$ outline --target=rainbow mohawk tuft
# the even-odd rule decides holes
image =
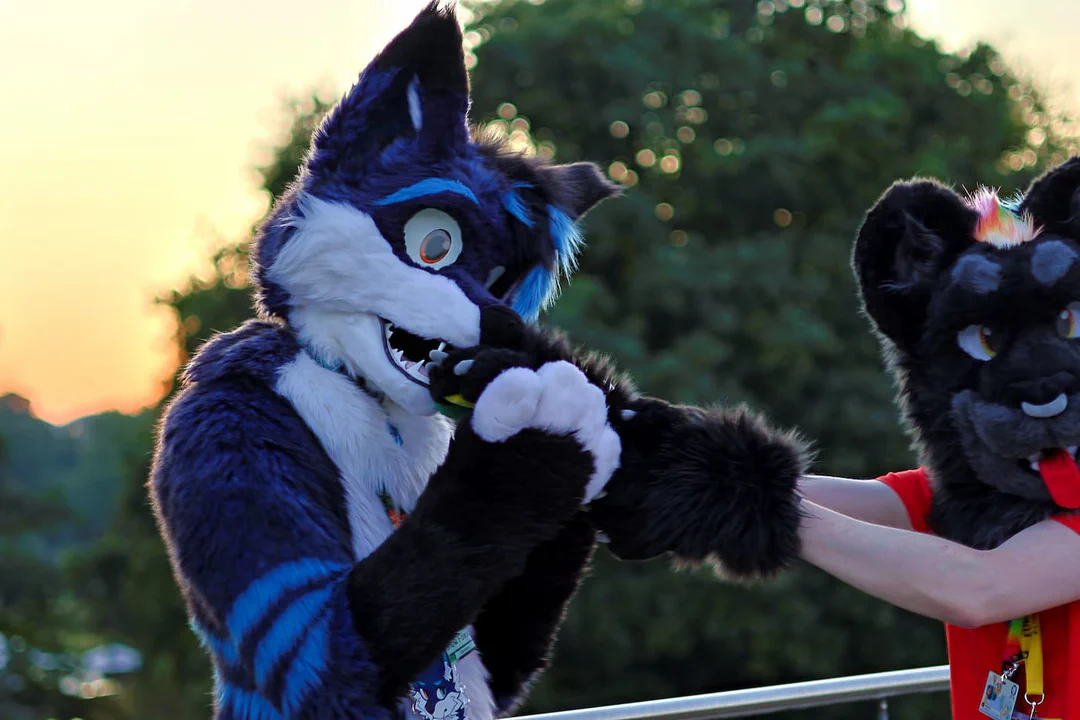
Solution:
[[[1003,201],[999,198],[997,192],[988,188],[982,188],[965,200],[966,204],[978,213],[979,218],[975,230],[975,239],[980,242],[985,242],[1002,249],[1016,246],[1032,240],[1041,233],[1042,228],[1035,226],[1029,214],[1021,215],[1014,211],[1014,205]]]

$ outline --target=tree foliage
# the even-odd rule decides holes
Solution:
[[[863,212],[894,179],[923,174],[953,182],[1018,190],[1041,168],[1070,154],[1072,130],[988,45],[950,55],[906,28],[893,0],[739,2],[735,0],[501,0],[471,3],[468,40],[473,72],[473,118],[526,151],[561,161],[598,160],[628,192],[591,214],[581,270],[545,322],[563,327],[579,342],[612,354],[645,391],[671,400],[701,404],[747,402],[784,424],[797,425],[819,445],[818,471],[866,477],[913,463],[874,338],[860,314],[847,258]],[[672,572],[664,563],[620,564],[601,550],[594,572],[570,611],[552,669],[538,685],[527,710],[544,711],[941,663],[946,653],[941,626],[879,602],[804,566],[753,588],[723,584],[703,572]],[[209,668],[190,634],[145,499],[145,454],[131,454],[129,480],[110,531],[94,550],[69,564],[69,577],[91,608],[92,626],[143,649],[148,663],[122,697],[127,718],[197,718],[206,716]],[[178,364],[214,331],[231,329],[251,313],[244,242],[215,255],[212,274],[160,299],[175,312]],[[288,133],[260,172],[264,191],[276,196],[288,185],[327,100],[315,95],[287,107]],[[912,718],[947,712],[943,696],[897,701],[893,717]],[[866,717],[866,707],[814,711],[814,718]]]

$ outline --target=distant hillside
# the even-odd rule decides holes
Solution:
[[[123,482],[124,474],[133,463],[144,459],[149,447],[153,419],[151,410],[135,416],[109,412],[80,419],[65,426],[57,427],[33,416],[28,401],[16,394],[0,396],[0,437],[3,441],[6,459],[4,473],[9,490],[26,497],[49,500],[69,510],[70,520],[47,531],[48,546],[53,549],[94,539],[103,531],[112,517]]]

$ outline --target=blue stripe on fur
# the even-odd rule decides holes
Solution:
[[[281,712],[269,701],[257,693],[253,693],[225,684],[222,696],[222,705],[225,710],[222,714],[226,717],[237,720],[286,720]]]
[[[577,266],[577,256],[584,243],[582,235],[578,227],[568,215],[557,208],[549,205],[548,210],[550,221],[550,231],[554,245],[558,265],[561,272],[567,277],[575,271]]]
[[[533,228],[534,224],[522,199],[518,193],[512,191],[503,194],[503,202],[508,212],[529,228]]]
[[[327,666],[329,658],[329,635],[330,617],[329,612],[310,630],[305,641],[297,653],[285,678],[281,705],[288,716],[297,712],[311,690],[321,682],[321,677]]]
[[[276,619],[269,630],[259,643],[255,653],[254,662],[255,682],[258,687],[265,688],[269,681],[272,673],[282,658],[294,648],[314,619],[322,614],[331,595],[337,589],[334,583],[317,590],[300,596]]]
[[[235,644],[240,645],[243,641],[246,634],[256,625],[286,592],[333,576],[348,566],[340,563],[331,563],[312,558],[308,558],[281,565],[255,580],[234,602],[226,622],[230,637]]]
[[[229,639],[217,637],[193,618],[189,624],[203,646],[209,650],[218,660],[228,667],[234,667],[238,662],[238,654],[235,646]]]
[[[477,198],[470,188],[458,181],[438,178],[429,178],[399,190],[375,202],[376,205],[384,206],[404,202],[422,197],[448,192],[457,194],[467,198],[479,206]]]
[[[518,313],[526,322],[535,322],[541,310],[550,296],[554,280],[551,272],[540,266],[533,268],[525,277],[515,292],[511,305],[514,311]]]

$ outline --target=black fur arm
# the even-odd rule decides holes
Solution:
[[[769,575],[797,558],[800,516],[796,484],[808,464],[808,450],[794,435],[777,431],[744,408],[707,410],[673,405],[650,398],[635,398],[627,403],[634,416],[617,424],[623,447],[621,465],[607,485],[607,494],[591,503],[592,518],[609,539],[611,552],[624,559],[644,559],[668,552],[689,563],[717,560],[727,574],[739,577]]]
[[[574,440],[527,430],[501,443],[487,443],[476,436],[467,422],[458,426],[453,447],[444,465],[436,472],[412,513],[398,530],[352,571],[348,584],[350,604],[357,630],[367,640],[373,660],[381,667],[383,701],[399,696],[413,678],[437,658],[455,632],[475,621],[482,607],[497,594],[504,584],[523,573],[531,550],[555,537],[580,506],[592,461]]]
[[[644,559],[669,552],[688,563],[716,559],[730,575],[745,576],[773,574],[798,556],[799,502],[796,483],[809,464],[809,447],[793,433],[778,431],[744,408],[708,410],[672,404],[639,395],[626,377],[619,374],[607,357],[574,349],[561,334],[523,323],[503,308],[489,308],[482,315],[482,341],[487,345],[512,349],[535,367],[558,359],[575,363],[606,395],[610,423],[620,436],[622,447],[620,466],[608,483],[605,495],[591,502],[591,515],[615,554],[624,559]]]
[[[514,711],[532,681],[548,664],[557,629],[563,620],[566,609],[579,584],[595,547],[596,530],[585,513],[580,513],[563,527],[557,537],[537,547],[530,553],[523,573],[508,583],[484,608],[474,625],[478,645],[491,675],[490,684],[499,714],[504,716]]]

